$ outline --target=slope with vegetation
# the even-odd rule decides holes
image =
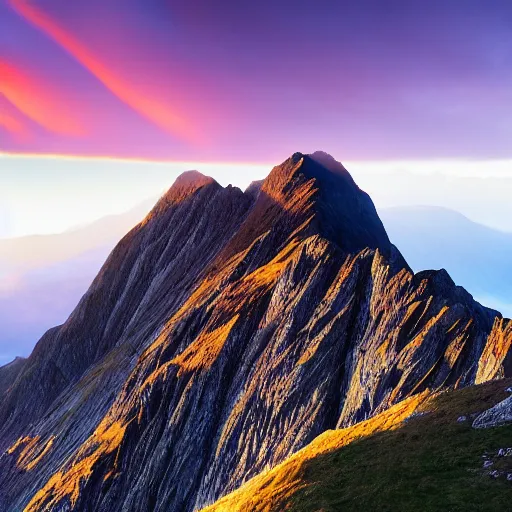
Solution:
[[[506,480],[509,474],[512,479],[512,453],[506,449],[512,447],[512,423],[491,429],[473,429],[472,418],[507,396],[506,387],[512,385],[512,378],[461,389],[430,394],[424,393],[407,399],[373,418],[345,429],[324,433],[303,449],[273,469],[252,479],[238,490],[206,508],[203,512],[278,512],[284,510],[303,512],[374,511],[404,512],[413,511],[436,512],[440,510],[461,511],[508,511],[512,500],[512,481]]]

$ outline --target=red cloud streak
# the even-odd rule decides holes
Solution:
[[[85,134],[84,126],[76,118],[76,113],[69,112],[67,105],[53,88],[39,77],[27,72],[8,62],[0,60],[0,75],[2,79],[0,86],[0,91],[10,103],[25,115],[49,131],[61,134],[75,136],[81,136]],[[3,125],[10,131],[20,134],[23,130],[21,122],[16,120],[11,115],[5,114],[3,118]]]
[[[27,128],[23,122],[17,117],[12,114],[5,109],[0,101],[0,128],[2,128],[11,134],[15,139],[20,140],[25,140],[29,137],[29,132]]]
[[[109,65],[88,49],[86,45],[79,41],[60,26],[49,16],[26,0],[10,0],[12,7],[29,22],[54,40],[86,68],[114,94],[122,101],[143,116],[170,134],[191,140],[196,138],[194,131],[187,120],[180,115],[172,108],[163,102],[151,97],[143,92],[135,89],[132,84],[125,80]]]

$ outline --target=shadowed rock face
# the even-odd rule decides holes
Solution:
[[[272,171],[263,183],[253,185],[245,193],[194,172],[182,176],[143,222],[121,241],[67,323],[48,332],[5,390],[0,405],[0,501],[7,510],[160,511],[192,511],[217,499],[264,469],[280,462],[326,430],[355,424],[418,392],[449,385],[460,386],[500,377],[510,370],[508,356],[512,337],[510,321],[478,304],[443,271],[427,271],[414,275],[387,236],[369,197],[359,189],[343,166],[324,153],[309,155],[296,154]]]
[[[3,396],[4,394],[15,380],[18,375],[22,370],[24,366],[26,359],[20,357],[16,357],[12,362],[1,367],[0,368],[0,396]]]

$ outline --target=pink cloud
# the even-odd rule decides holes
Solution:
[[[0,60],[0,75],[2,79],[0,86],[0,91],[7,100],[23,114],[47,130],[55,133],[72,136],[83,136],[86,132],[84,125],[78,118],[76,109],[71,110],[71,106],[65,101],[56,88],[48,83],[41,77],[4,60]],[[20,120],[5,112],[2,123],[11,133],[26,134],[26,130]]]
[[[154,90],[150,91],[131,80],[123,70],[121,62],[110,62],[107,56],[108,51],[100,52],[96,50],[66,27],[40,8],[32,3],[25,0],[11,0],[11,5],[24,19],[43,32],[61,46],[64,50],[70,54],[92,74],[109,90],[124,103],[161,129],[170,134],[187,140],[197,140],[198,135],[192,124],[182,112],[180,108],[170,104],[167,98],[159,97],[158,92]],[[148,77],[149,82],[152,77]]]
[[[5,131],[13,138],[18,141],[26,141],[30,135],[29,129],[21,118],[21,115],[15,112],[16,108],[4,99],[0,99],[0,129]]]

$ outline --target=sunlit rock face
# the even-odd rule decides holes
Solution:
[[[326,430],[347,426],[368,418],[417,393],[446,386],[462,386],[510,374],[511,322],[478,304],[443,271],[427,271],[414,275],[389,239],[369,197],[359,189],[343,166],[324,153],[295,154],[244,193],[194,172],[181,176],[145,220],[120,242],[67,323],[48,332],[5,389],[0,404],[0,499],[7,510],[104,511],[191,511],[212,502],[261,471],[284,460]]]

